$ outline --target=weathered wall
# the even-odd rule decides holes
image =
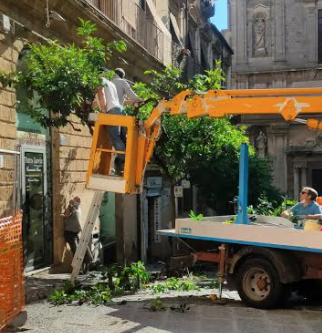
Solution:
[[[233,58],[232,77],[232,88],[242,89],[263,88],[322,87],[322,72],[319,68],[317,56],[318,36],[317,26],[318,22],[318,10],[322,8],[322,1],[298,0],[231,0],[229,9],[230,13],[230,31],[225,35],[230,37],[235,54]],[[300,187],[305,184],[312,185],[312,169],[322,169],[315,163],[318,161],[322,162],[322,149],[316,133],[310,132],[302,125],[288,125],[279,117],[252,116],[254,117],[243,117],[243,122],[248,125],[248,130],[251,140],[261,155],[265,156],[269,155],[274,160],[274,172],[275,184],[284,192],[297,199]],[[264,132],[264,140],[259,134]],[[314,148],[311,155],[309,147]]]
[[[235,52],[233,60],[233,73],[239,75],[243,74],[247,75],[263,73],[283,72],[296,69],[298,70],[315,68],[317,64],[317,49],[318,43],[317,22],[317,14],[319,9],[322,9],[322,1],[272,0],[253,0],[249,1],[243,0],[231,0],[229,9],[231,18],[230,27],[230,32],[226,34],[231,38],[231,44]],[[277,78],[272,85],[277,87],[283,85]],[[243,83],[247,86],[247,82]]]
[[[65,243],[63,235],[63,222],[60,216],[73,196],[77,195],[81,197],[82,201],[83,221],[88,211],[89,204],[92,198],[93,192],[85,190],[85,178],[91,143],[91,137],[88,131],[76,118],[72,118],[74,125],[82,131],[78,132],[74,131],[70,125],[60,130],[53,130],[52,152],[53,190],[53,218],[54,240],[54,263],[60,263],[63,259]],[[39,141],[39,135],[23,132],[19,132],[19,139],[16,127],[16,95],[14,90],[9,88],[0,88],[0,149],[17,150],[17,144],[23,144],[44,145],[45,141]],[[6,73],[13,72],[16,68],[19,54],[23,47],[23,42],[16,36],[10,33],[4,34],[0,33],[0,70]],[[0,169],[0,216],[11,215],[13,187],[7,184],[13,181],[13,177],[14,160],[6,155],[4,155],[4,168]]]
[[[83,222],[85,219],[89,205],[93,195],[92,191],[85,190],[85,178],[91,143],[91,136],[87,128],[81,125],[79,121],[74,117],[72,117],[73,124],[82,131],[77,132],[69,125],[62,129],[52,131],[52,173],[53,193],[52,193],[54,244],[54,264],[64,262],[64,255],[65,243],[63,233],[63,222],[60,215],[64,210],[72,197],[77,195],[81,197],[82,201]],[[23,132],[17,132],[16,107],[16,95],[14,89],[0,87],[0,149],[15,150],[19,144],[45,145],[46,143],[40,135]],[[0,70],[6,73],[13,72],[16,68],[19,54],[26,42],[21,40],[18,34],[0,32]],[[14,177],[14,159],[4,155],[4,168],[0,169],[0,217],[11,214],[13,187],[7,184],[13,181]],[[47,175],[50,179],[52,175]]]
[[[87,166],[90,154],[91,138],[88,128],[81,125],[79,120],[75,116],[71,116],[71,120],[75,128],[80,130],[79,132],[74,130],[70,124],[58,130],[53,128],[52,133],[52,152],[53,192],[53,218],[54,248],[54,264],[66,261],[66,268],[70,261],[70,254],[65,254],[64,226],[63,221],[60,215],[68,205],[70,199],[78,195],[81,199],[82,223],[84,223],[94,192],[85,189],[85,181]]]
[[[309,68],[316,64],[317,60],[317,11],[322,8],[322,1],[270,0],[253,0],[249,1],[243,0],[232,0],[229,7],[231,19],[230,25],[231,39],[231,45],[235,51],[234,64],[234,72],[239,73],[253,73],[257,70],[262,71],[266,70],[270,72],[283,69],[287,70],[291,68]]]
[[[82,198],[82,219],[84,223],[94,192],[85,189],[85,178],[91,143],[91,137],[87,128],[83,127],[76,119],[71,118],[76,127],[80,128],[81,132],[74,131],[70,125],[60,130],[52,130],[51,142],[47,142],[52,149],[52,175],[47,176],[52,179],[52,221],[48,221],[53,224],[53,246],[54,254],[53,258],[54,264],[65,263],[59,269],[63,270],[70,269],[71,254],[66,249],[64,238],[64,227],[61,215],[71,198],[76,195]],[[16,99],[15,92],[9,89],[1,89],[0,94],[0,148],[7,149],[16,149],[17,143],[46,145],[45,141],[39,142],[39,137],[29,133],[20,132],[17,142],[16,117],[15,107]],[[16,37],[24,35],[24,40],[28,42],[39,38],[26,29],[17,24],[15,34],[0,34],[0,69],[8,73],[15,69],[19,53],[24,44]],[[10,208],[8,204],[12,194],[12,186],[3,183],[13,178],[13,165],[5,158],[5,169],[0,170],[0,214],[4,214]],[[126,212],[130,212],[130,220],[125,219],[125,224],[130,223],[125,236],[120,237],[120,241],[128,241],[132,250],[125,252],[130,258],[134,258],[137,254],[132,246],[137,236],[136,225],[136,204],[129,203],[121,204],[120,209],[124,208]],[[56,22],[52,22],[50,29],[46,30],[43,26],[33,25],[33,28],[48,37],[52,32],[57,37]],[[141,57],[136,57],[135,64],[138,60],[141,66],[146,67],[145,61],[149,62],[152,67],[160,65],[145,52],[143,62]],[[30,8],[25,11],[16,11],[12,8],[15,19],[22,20],[30,28],[30,21],[22,13],[27,13]],[[64,15],[68,23],[64,24],[65,32],[75,29],[76,25],[68,19],[69,11],[65,11]],[[136,75],[139,66],[133,66],[132,75]],[[133,50],[135,46],[129,42],[129,48]],[[60,36],[64,41],[64,32]],[[33,22],[39,22],[35,17]],[[134,230],[130,235],[129,230]],[[114,66],[120,65],[115,62]],[[82,9],[85,14],[86,9]],[[63,25],[59,25],[59,30]],[[141,75],[144,70],[140,70]]]
[[[60,215],[66,207],[70,199],[77,194],[82,200],[83,223],[84,222],[94,192],[85,190],[85,178],[91,142],[91,138],[87,128],[82,127],[76,119],[72,119],[76,127],[80,128],[82,132],[75,132],[70,125],[60,131],[56,130],[52,131],[52,152],[52,175],[48,175],[52,180],[53,187],[52,192],[52,203],[53,209],[52,214],[54,253],[54,264],[66,263],[62,269],[67,268],[71,259],[69,253],[65,249],[63,222]],[[143,77],[143,70],[150,68],[161,68],[161,64],[152,57],[145,51],[141,49],[118,29],[106,19],[99,19],[91,12],[77,3],[72,1],[64,2],[64,9],[58,4],[57,9],[66,19],[65,23],[51,21],[51,27],[47,29],[43,20],[43,10],[38,6],[27,1],[13,4],[2,2],[0,6],[3,11],[21,23],[26,24],[24,29],[19,23],[19,29],[15,31],[27,41],[32,41],[35,36],[30,30],[34,30],[42,36],[59,38],[63,41],[78,41],[74,33],[79,17],[94,19],[98,25],[99,29],[98,34],[110,40],[121,36],[128,41],[129,51],[124,55],[131,64],[126,67],[129,77],[138,76]],[[15,100],[15,94],[11,90],[2,89],[0,93],[0,148],[13,149],[16,143],[16,117],[14,108]],[[22,43],[15,45],[15,39],[8,41],[9,35],[6,35],[7,41],[3,43],[1,34],[1,47],[0,70],[14,71],[18,54],[22,47]],[[125,205],[125,210],[130,213],[133,207],[133,213],[130,221],[133,234],[121,239],[129,240],[132,246],[131,237],[137,237],[137,232],[133,229],[136,224],[136,206],[130,202],[128,209]],[[4,187],[3,183],[0,183],[1,188],[0,197],[0,205],[7,206],[11,188]],[[19,139],[20,143],[36,142],[31,134],[20,133]],[[8,169],[0,173],[1,178],[12,176],[12,168],[8,164]],[[132,251],[126,251],[132,258],[137,254]],[[113,66],[120,66],[120,60],[113,62]],[[136,56],[135,52],[140,53],[140,57]],[[77,15],[74,10],[78,10]]]
[[[0,87],[0,149],[13,150],[17,150],[17,145],[16,116],[15,107],[16,99],[14,90],[8,87]],[[14,180],[14,172],[15,162],[12,156],[4,155],[4,167],[0,169],[0,218],[12,213],[13,187],[12,183]],[[0,30],[0,70],[5,73],[9,73],[15,70],[20,50],[21,50],[23,45],[21,41],[14,37],[14,35],[10,32],[5,33]]]

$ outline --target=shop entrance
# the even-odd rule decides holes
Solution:
[[[47,186],[47,178],[46,147],[41,147],[23,145],[21,154],[22,158],[22,197],[23,219],[23,232],[24,250],[25,270],[30,271],[49,264],[51,260],[51,251],[52,243],[50,219],[50,197]]]

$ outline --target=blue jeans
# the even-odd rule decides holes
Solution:
[[[115,126],[108,126],[107,128],[108,132],[113,148],[118,151],[124,151],[125,153],[126,132],[126,128],[125,127]],[[125,115],[125,114],[124,110],[120,107],[115,107],[108,111],[108,114],[115,115]],[[117,154],[117,158],[119,161],[124,162],[125,160],[125,155],[123,154]]]

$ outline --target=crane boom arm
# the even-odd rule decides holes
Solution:
[[[236,90],[211,90],[202,94],[198,94],[191,91],[183,91],[178,94],[170,101],[162,100],[154,109],[149,117],[144,124],[145,134],[148,139],[145,143],[146,147],[141,147],[145,152],[145,159],[139,163],[142,167],[137,170],[137,183],[142,182],[145,167],[152,157],[156,140],[159,136],[161,131],[160,120],[162,114],[167,112],[174,115],[186,114],[188,118],[197,118],[207,116],[215,118],[222,118],[231,115],[280,115],[286,122],[299,122],[306,125],[309,129],[322,131],[322,123],[317,119],[310,118],[306,120],[297,118],[299,114],[322,114],[322,88],[292,88],[288,89],[258,89]]]
[[[145,124],[146,129],[150,128],[154,123],[164,112],[168,112],[172,115],[187,114],[187,118],[196,118],[206,116],[217,118],[222,118],[229,115],[260,115],[264,114],[281,115],[287,121],[291,122],[295,120],[299,114],[322,114],[322,88],[309,88],[305,89],[276,89],[232,90],[211,90],[203,94],[197,94],[190,91],[185,91],[181,92],[170,101],[162,100],[155,108],[147,120]],[[314,126],[312,129],[322,129]]]
[[[203,93],[195,93],[191,91],[183,91],[179,93],[171,100],[162,100],[154,109],[146,121],[138,121],[135,117],[100,114],[95,124],[90,160],[86,180],[87,188],[123,193],[139,193],[142,189],[142,184],[146,166],[152,157],[155,145],[161,133],[161,116],[165,113],[172,115],[185,115],[189,118],[197,118],[207,116],[215,118],[221,118],[231,115],[280,115],[286,122],[299,122],[306,125],[309,129],[322,131],[322,122],[318,119],[308,118],[307,115],[322,114],[322,88],[300,88],[296,89],[270,89],[236,90],[213,90]],[[120,152],[112,149],[111,142],[107,140],[106,126],[121,126],[127,128],[127,143],[125,152]],[[125,154],[125,164],[124,177],[118,178],[108,177],[111,168],[112,154]],[[299,115],[306,115],[306,119],[300,119]]]

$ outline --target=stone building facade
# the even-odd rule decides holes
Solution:
[[[175,0],[169,2],[168,12],[159,7],[160,17],[171,34],[172,48],[172,65],[183,70],[184,79],[190,79],[196,74],[201,74],[205,71],[215,69],[216,61],[220,61],[227,77],[226,85],[230,85],[230,66],[233,52],[224,37],[210,21],[210,17],[214,15],[215,8],[214,1],[192,0]],[[159,229],[167,229],[174,226],[175,217],[187,217],[191,209],[197,211],[198,202],[197,198],[198,194],[197,188],[185,180],[176,184],[181,190],[181,196],[174,196],[174,186],[165,176],[161,174],[157,166],[153,165],[147,168],[144,190],[141,196],[140,204],[141,244],[141,256],[144,261],[154,258],[164,259],[178,252],[180,244],[166,237],[161,237],[155,232]],[[161,5],[167,1],[156,1],[156,6]]]
[[[16,146],[17,130],[16,126],[15,107],[16,99],[15,92],[9,87],[1,90],[0,101],[0,147],[5,150],[16,151]],[[0,217],[4,217],[12,214],[12,210],[14,171],[15,166],[12,157],[2,154],[0,174]],[[1,54],[0,61],[0,67],[4,73],[8,73],[14,70],[18,59],[19,53],[22,48],[23,43],[16,38],[12,37],[8,40],[8,39],[3,29],[0,33],[0,50]]]
[[[23,228],[26,269],[31,270],[47,265],[53,265],[56,271],[69,270],[71,257],[64,240],[64,227],[61,214],[71,198],[76,195],[81,197],[83,217],[85,219],[94,192],[85,189],[85,178],[91,143],[91,136],[87,128],[83,127],[75,116],[70,119],[80,132],[74,131],[71,125],[58,129],[43,129],[24,112],[24,92],[5,87],[0,87],[0,149],[20,150],[21,156],[19,173],[21,178],[21,199],[24,212]],[[123,38],[128,46],[128,51],[121,57],[114,57],[109,64],[110,68],[120,67],[124,68],[130,81],[145,81],[144,71],[148,69],[159,70],[172,63],[172,49],[173,34],[169,8],[173,5],[173,1],[136,0],[48,0],[48,12],[43,0],[22,0],[15,2],[8,0],[1,0],[0,5],[0,70],[8,73],[19,68],[20,62],[25,53],[26,47],[30,42],[46,43],[47,39],[57,39],[62,43],[80,42],[75,32],[79,17],[97,23],[97,35],[108,41]],[[115,246],[118,263],[122,263],[137,259],[142,253],[142,220],[139,216],[146,215],[148,211],[140,210],[139,195],[117,195],[106,193],[101,211],[100,222],[96,227],[105,238],[106,246]],[[186,48],[185,37],[187,35],[186,12],[190,21],[203,22],[208,40],[204,55],[201,55],[199,24],[192,48],[196,50],[189,61],[200,65],[197,70],[190,72],[190,76],[208,68],[213,68],[214,60],[227,53],[227,58],[225,64],[229,67],[230,48],[218,31],[209,25],[208,17],[203,17],[204,9],[204,1],[192,1],[188,0],[189,9],[185,11],[186,1],[177,1],[180,10],[179,34],[183,45],[178,44],[179,51]],[[12,181],[14,181],[13,164],[6,156],[0,171],[0,212],[2,217],[8,215],[13,191]],[[160,226],[174,218],[169,209],[169,214],[160,222]],[[211,6],[209,15],[214,7],[210,1]]]
[[[21,200],[24,213],[23,229],[26,270],[31,270],[47,265],[53,265],[56,271],[70,269],[71,254],[66,247],[64,237],[64,225],[61,215],[71,198],[76,195],[81,197],[82,203],[81,207],[84,222],[94,192],[85,189],[85,179],[91,144],[91,136],[87,128],[83,127],[76,117],[71,117],[72,124],[81,131],[74,131],[71,125],[58,129],[43,129],[24,112],[24,92],[1,86],[0,93],[0,149],[21,151],[21,160],[19,172],[21,179]],[[75,32],[79,22],[78,17],[96,22],[98,29],[96,34],[108,41],[123,38],[129,47],[123,59],[112,59],[109,65],[113,67],[125,67],[129,79],[133,81],[134,77],[143,80],[143,72],[147,69],[161,70],[166,64],[134,40],[105,15],[88,1],[48,1],[50,13],[54,12],[58,19],[46,18],[46,9],[42,1],[22,1],[18,2],[2,1],[0,5],[1,52],[0,57],[0,70],[8,73],[17,69],[25,53],[26,46],[31,42],[46,43],[47,38],[56,39],[63,43],[80,42]],[[96,229],[105,233],[106,243],[118,248],[118,261],[138,259],[137,204],[137,197],[116,195],[106,192],[101,211],[101,217]],[[13,164],[5,155],[4,166],[0,171],[1,183],[1,217],[10,214],[13,186],[8,184],[8,180],[13,180]]]
[[[322,27],[321,23],[322,11],[322,1],[300,0],[230,0],[228,5],[229,19],[229,30],[224,32],[225,36],[229,39],[235,54],[233,58],[232,75],[232,88],[238,89],[269,88],[289,88],[322,87],[322,72],[320,66],[322,59]],[[297,199],[301,186],[307,185],[313,186],[322,194],[322,157],[321,134],[316,132],[308,131],[304,125],[285,123],[280,117],[262,116],[242,117],[244,123],[248,125],[248,131],[251,141],[262,156],[267,156],[273,159],[275,183],[280,189],[290,197]]]

